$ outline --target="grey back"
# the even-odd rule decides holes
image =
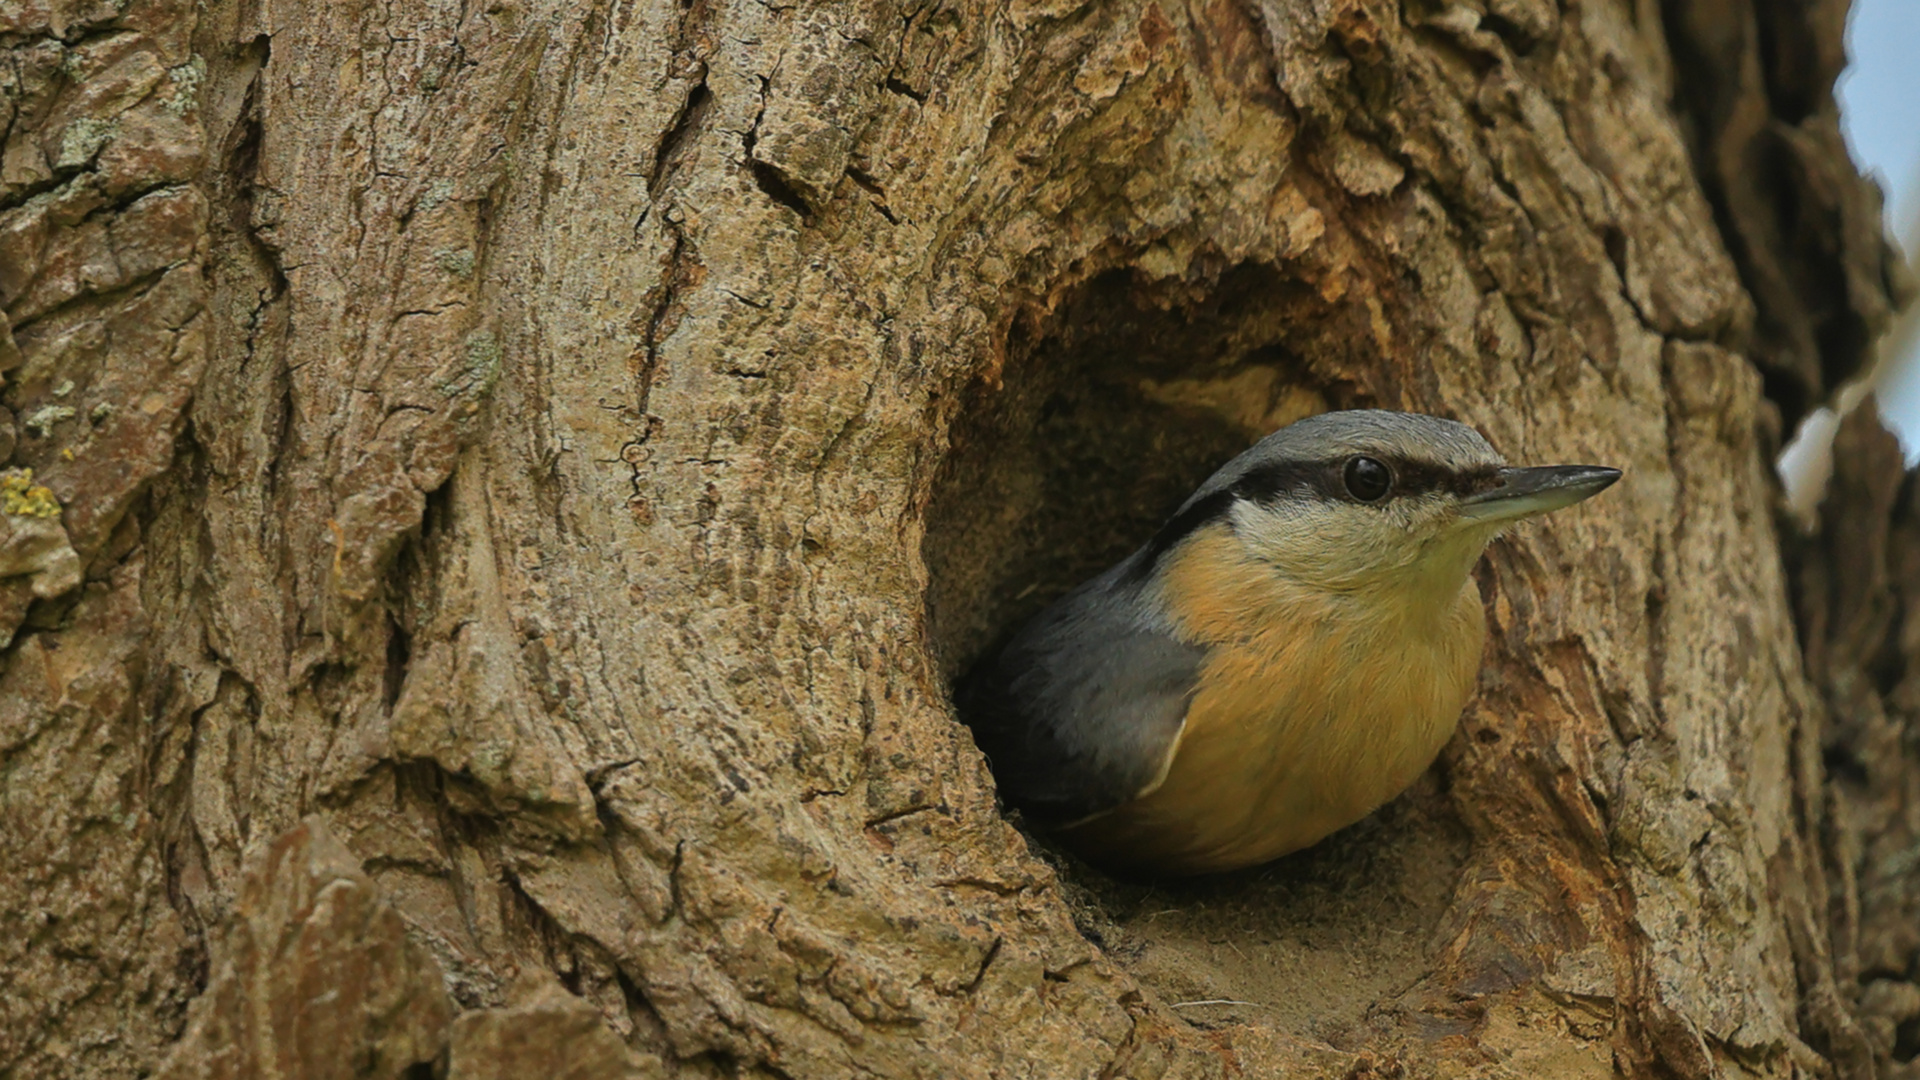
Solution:
[[[1043,825],[1065,825],[1132,800],[1158,776],[1182,724],[1205,651],[1177,640],[1138,594],[1142,586],[1126,569],[1140,553],[1083,585],[1036,616],[1003,649],[970,672],[956,696],[961,713],[990,762],[1004,797]]]

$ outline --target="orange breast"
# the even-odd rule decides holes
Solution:
[[[1286,585],[1272,575],[1232,566],[1238,548],[1224,532],[1198,537],[1188,545],[1219,545],[1175,561],[1166,573],[1168,603],[1185,635],[1212,648],[1161,782],[1127,805],[1068,830],[1067,838],[1099,861],[1181,872],[1207,872],[1257,864],[1311,844],[1365,815],[1412,784],[1449,738],[1476,680],[1485,628],[1478,594],[1469,581],[1439,612],[1411,609],[1391,596],[1329,595]]]

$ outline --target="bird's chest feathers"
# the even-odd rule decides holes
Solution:
[[[1405,788],[1425,769],[1452,732],[1476,679],[1485,628],[1477,591],[1465,580],[1449,596],[1421,599],[1393,593],[1332,595],[1234,566],[1229,549],[1178,560],[1168,573],[1165,601],[1182,634],[1210,649],[1162,783],[1143,798],[1160,814],[1215,819],[1220,828],[1286,851],[1303,846],[1363,815]],[[1193,543],[1231,545],[1230,537],[1198,537]]]

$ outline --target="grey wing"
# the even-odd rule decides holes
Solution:
[[[1127,614],[1137,609],[1114,601],[1105,575],[1040,614],[1000,652],[971,672],[958,697],[962,715],[989,761],[1005,799],[1044,824],[1071,824],[1136,798],[1160,778],[1180,732],[1205,652]]]

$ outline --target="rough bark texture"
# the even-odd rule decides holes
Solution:
[[[0,1073],[16,1076],[526,1076],[542,1060],[569,1076],[1906,1076],[1920,1065],[1920,543],[1920,502],[1877,428],[1854,421],[1820,537],[1783,536],[1770,464],[1783,429],[1857,369],[1900,294],[1870,189],[1845,162],[1833,100],[1843,6],[1794,0],[1161,0],[819,4],[15,0],[0,7],[0,464],[9,464],[0,563]],[[1438,766],[1406,798],[1312,853],[1241,875],[1151,886],[1108,881],[1031,841],[997,811],[989,774],[947,706],[945,680],[1023,616],[1131,546],[1210,467],[1282,421],[1324,407],[1378,404],[1459,416],[1517,460],[1613,463],[1629,478],[1600,501],[1500,541],[1479,574],[1492,632],[1480,693]]]

